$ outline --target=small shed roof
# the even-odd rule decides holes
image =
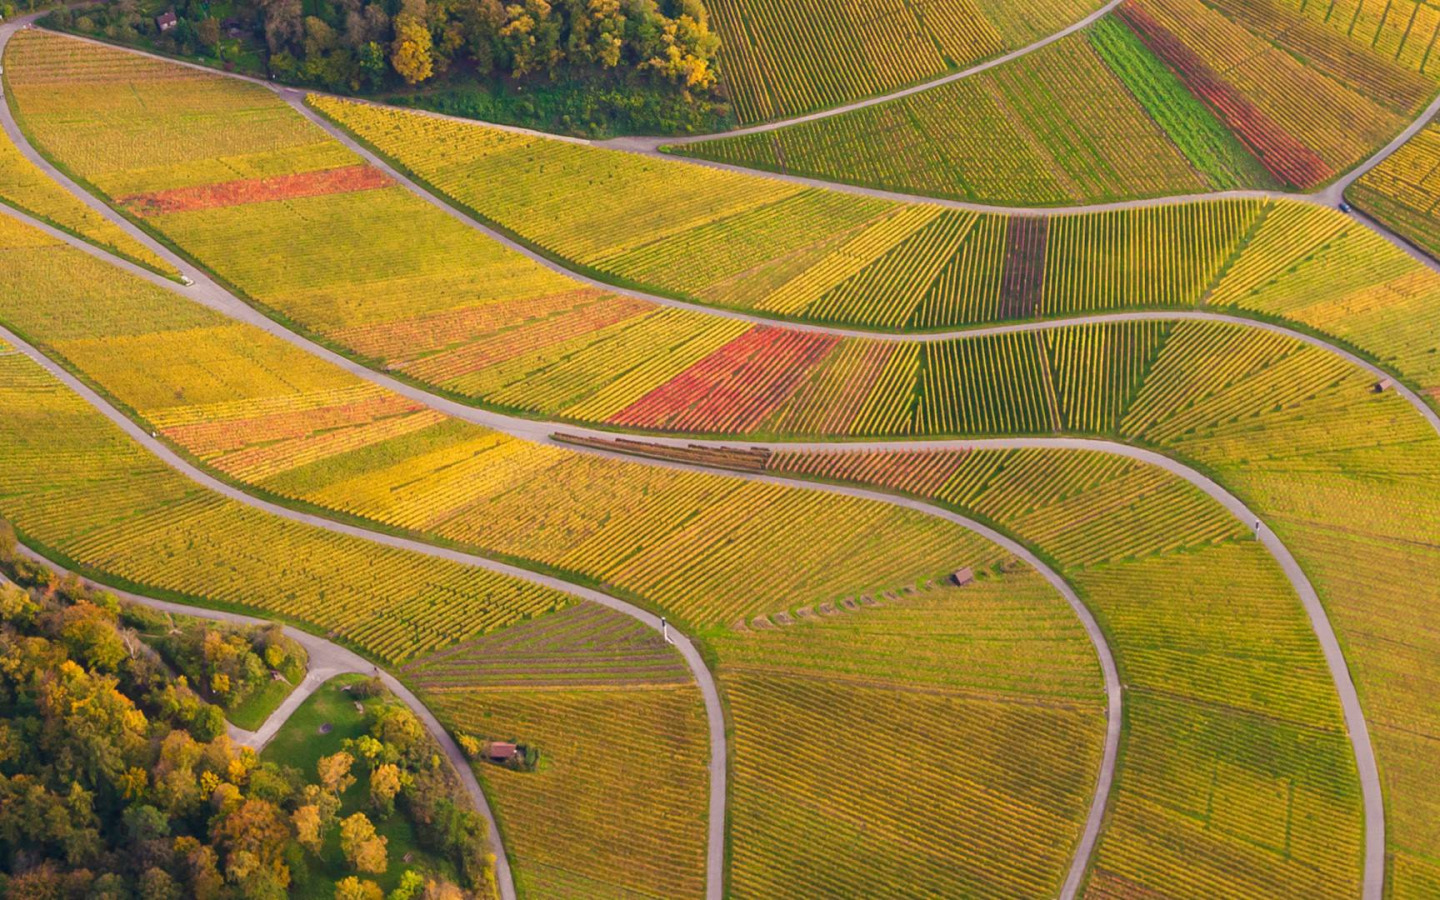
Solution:
[[[516,756],[518,751],[517,744],[506,742],[491,742],[488,746],[487,755],[490,759],[499,760],[507,760]]]
[[[177,24],[178,20],[177,16],[174,10],[170,10],[161,14],[155,18],[156,24],[161,30],[165,30]]]

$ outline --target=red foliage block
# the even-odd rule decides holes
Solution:
[[[1255,155],[1264,167],[1283,182],[1300,189],[1311,188],[1331,178],[1336,173],[1315,152],[1272,120],[1219,75],[1179,38],[1154,19],[1149,13],[1127,1],[1116,12],[1130,25],[1146,46],[1171,68],[1192,93],[1208,106]]]
[[[1049,217],[1036,217],[1020,216],[1011,218],[1007,233],[1006,259],[1001,283],[999,313],[1002,319],[1020,319],[1033,317],[1039,310],[1043,294],[1045,264]]]
[[[752,430],[799,386],[808,372],[840,341],[837,337],[773,327],[757,327],[735,339],[660,387],[656,388],[609,420],[613,424],[679,431],[740,433]]]
[[[140,216],[151,216],[177,212],[194,211],[281,200],[376,189],[390,186],[395,182],[383,172],[367,164],[259,179],[248,179],[126,196],[119,202]]]

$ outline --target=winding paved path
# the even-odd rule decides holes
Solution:
[[[510,865],[501,845],[498,824],[464,753],[430,710],[407,688],[388,672],[378,670],[384,684],[416,714],[443,750],[475,806],[488,822],[491,847],[496,859],[495,872],[502,900],[516,900]],[[240,742],[258,751],[269,741],[299,705],[324,682],[337,675],[352,672],[370,673],[377,668],[355,652],[307,632],[285,625],[285,634],[306,648],[310,661],[310,669],[306,679],[268,719],[260,731],[246,734],[263,735],[263,740]],[[175,603],[103,585],[105,590],[119,597],[156,610],[242,626],[267,625],[269,621],[231,612]],[[18,544],[21,553],[48,566],[62,574],[71,574],[63,567],[27,546]],[[313,678],[319,680],[302,695],[302,690]],[[0,582],[8,581],[0,574]]]
[[[68,179],[39,157],[14,127],[7,105],[0,104],[6,129],[23,152],[77,196],[181,268],[196,284],[184,294],[236,318],[242,319],[354,373],[451,415],[531,440],[554,443],[551,423],[501,415],[450,401],[400,383],[323,348],[291,332],[225,292],[204,273],[183,262]],[[1270,529],[1261,526],[1259,536],[1290,579],[1302,601],[1324,651],[1343,709],[1357,761],[1366,820],[1365,899],[1380,898],[1383,886],[1384,822],[1377,767],[1356,692],[1336,639],[1316,592],[1288,550]],[[502,571],[540,583],[555,582],[552,586],[628,613],[658,629],[657,619],[614,598],[475,556],[362,529],[266,503],[214,479],[193,467],[137,427],[134,423],[17,337],[12,342],[51,371],[168,463],[206,486],[275,514],[339,532]],[[949,448],[1012,448],[1035,447],[1091,449],[1142,460],[1160,466],[1199,487],[1235,514],[1258,523],[1259,519],[1233,495],[1208,478],[1163,455],[1108,441],[1060,438],[1008,439],[1010,440],[784,444],[787,449],[843,450]],[[712,755],[711,761],[710,844],[707,862],[707,889],[712,897],[720,896],[719,876],[723,865],[723,841],[714,836],[718,825],[723,836],[724,730],[716,700],[712,711],[713,683],[690,642],[682,638],[679,643],[701,682],[710,720]],[[1174,313],[1131,313],[1086,317],[1082,321],[1189,318],[1236,322],[1289,335],[1338,354],[1378,376],[1388,377],[1388,372],[1322,340],[1280,326],[1223,314],[1194,311]],[[1113,773],[1113,750],[1118,733],[1119,690],[1107,671],[1107,693],[1111,699],[1105,763],[1100,780],[1107,789],[1096,794],[1084,837],[1093,844]],[[63,240],[164,287],[176,289],[171,282],[20,214],[10,213]],[[872,491],[802,482],[814,489],[881,500],[948,518],[955,515],[921,502]],[[399,180],[452,215],[536,259],[536,255],[493,232],[423,190],[402,175]],[[918,338],[932,340],[1013,330],[1033,330],[1061,325],[1065,322],[1015,324]],[[1402,385],[1396,388],[1440,431],[1440,418],[1415,393]],[[1072,896],[1089,854],[1077,853],[1064,896]],[[952,519],[1008,547],[1004,535],[986,533],[986,528],[957,516]],[[1344,187],[1383,158],[1383,152],[1332,189],[1343,192]],[[613,439],[614,433],[565,425],[566,432]],[[642,294],[634,294],[660,303],[689,306],[718,314],[716,310]],[[796,479],[737,474],[752,480],[796,483]],[[878,337],[873,334],[812,326],[808,330]],[[654,438],[655,443],[697,443],[704,438],[671,439]],[[1104,666],[1110,656],[1102,638],[1096,644]],[[397,172],[360,147],[359,152],[399,177]],[[1081,605],[1077,610],[1090,632],[1094,621]],[[574,273],[541,258],[541,263],[575,277]],[[0,51],[14,24],[9,24],[0,36]],[[1385,152],[1391,151],[1409,135],[1401,135]],[[1424,126],[1424,118],[1412,124],[1410,133]],[[917,340],[915,335],[894,335],[892,339]],[[1426,113],[1433,114],[1440,105],[1439,98]],[[358,148],[347,136],[341,137],[354,149]],[[1070,600],[1073,595],[1067,587],[1061,590]],[[293,92],[286,99],[297,104]],[[1040,566],[1049,578],[1055,574]],[[697,468],[671,463],[677,468]]]
[[[525,439],[554,444],[554,423],[514,417],[461,404],[402,383],[320,346],[285,328],[223,290],[204,273],[180,259],[136,228],[133,233],[171,262],[180,266],[196,282],[191,288],[180,288],[171,281],[15,211],[1,208],[2,212],[41,229],[67,243],[162,287],[191,297],[228,315],[251,323],[276,336],[359,376],[453,416]],[[1366,813],[1366,900],[1378,900],[1383,882],[1384,831],[1383,810],[1379,792],[1378,772],[1362,716],[1358,729],[1351,723],[1350,735],[1356,752],[1357,768],[1361,775],[1362,797]],[[86,388],[81,395],[113,416],[134,437],[161,454],[163,458],[190,474],[218,487],[228,496],[255,502],[272,511],[315,524],[382,541],[401,541],[405,540],[357,528],[259,501],[194,469]],[[1150,453],[1118,443],[1057,438],[1053,439],[1021,439],[993,442],[955,441],[929,442],[887,442],[866,444],[834,443],[786,445],[792,448],[863,450],[890,447],[1002,447],[1086,447],[1124,455]],[[1333,645],[1334,636],[1313,589],[1290,555],[1268,529],[1262,529],[1262,538],[1267,538],[1285,552],[1276,559],[1290,575],[1292,567],[1301,580],[1293,583],[1304,603],[1323,646],[1329,638]],[[1352,711],[1358,710],[1358,698],[1343,659],[1334,660],[1328,647],[1325,652],[1346,714],[1347,724],[1352,722]],[[1167,460],[1166,466],[1204,489],[1220,491],[1227,508],[1250,514],[1239,500],[1201,475],[1169,458],[1154,453],[1154,458]],[[1378,376],[1387,377],[1384,371],[1352,354],[1329,345],[1319,339],[1290,331],[1280,326],[1240,319],[1244,323],[1287,334],[1341,355]],[[888,494],[803,482],[810,487],[906,505],[934,513],[948,512],[920,502],[894,497]],[[1440,431],[1440,417],[1409,389],[1397,384],[1397,389]],[[709,861],[723,877],[723,840],[717,841],[712,833],[709,849]],[[63,371],[17,337],[12,337],[13,343],[55,373]],[[564,431],[584,436],[613,438],[615,433],[566,425]],[[717,712],[710,714],[707,700],[707,711],[711,716],[712,746],[718,733],[723,746],[723,725]],[[1114,777],[1108,733],[1106,755],[1110,762],[1102,771],[1100,779],[1108,784]],[[723,819],[724,799],[711,788],[711,822],[716,822],[715,811],[718,804]],[[651,438],[658,443],[693,443],[706,440],[701,438]],[[438,555],[455,552],[407,541],[405,545],[415,545]],[[755,479],[796,484],[796,479],[736,475]],[[1213,314],[1196,313],[1197,317],[1227,320],[1232,318]],[[107,209],[106,213],[115,221],[130,224]],[[72,387],[79,383],[65,372],[63,376]],[[712,786],[715,782],[715,760],[712,749]],[[1103,814],[1102,795],[1097,794],[1097,802],[1102,803],[1099,813]],[[535,577],[522,570],[514,570],[525,576]],[[1109,721],[1117,724],[1120,717],[1114,716]],[[707,888],[715,882],[707,877]],[[1092,807],[1091,820],[1098,812]],[[698,468],[674,464],[678,468]],[[482,557],[467,557],[481,562]],[[1092,824],[1087,820],[1087,835]],[[491,566],[499,565],[484,559]],[[649,624],[659,627],[656,620]]]
[[[1030,44],[962,70],[911,86],[868,98],[814,112],[717,133],[679,137],[623,137],[595,143],[612,145],[618,149],[644,152],[657,149],[662,145],[683,145],[707,140],[770,132],[786,127],[823,119],[878,105],[924,92],[977,75],[1039,50],[1088,27],[1118,7],[1124,0],[1110,0],[1080,21]]]
[[[169,466],[209,490],[268,513],[316,527],[494,571],[550,587],[629,615],[660,631],[660,618],[601,592],[490,559],[339,522],[266,501],[219,480],[189,463],[92,389],[19,336],[0,325],[0,337],[43,368]],[[986,525],[934,505],[861,488],[806,484],[809,489],[914,509],[958,525],[992,541],[1036,569],[1064,597],[1079,618],[1099,658],[1107,696],[1105,745],[1095,793],[1061,898],[1068,900],[1076,895],[1101,828],[1113,778],[1120,738],[1122,690],[1114,658],[1098,623],[1067,581],[1022,544]],[[726,741],[723,715],[713,679],[691,641],[671,628],[669,632],[700,686],[706,706],[711,748],[710,830],[707,851],[707,898],[722,898],[724,846]],[[794,487],[796,478],[725,473],[729,477]],[[713,470],[680,464],[645,461],[657,466],[715,474]],[[258,734],[266,741],[285,719],[267,723]],[[342,661],[358,660],[364,672],[364,660],[353,652],[336,647]],[[629,455],[600,451],[596,454],[636,461]],[[237,615],[230,621],[258,621]],[[561,444],[547,433],[546,443]],[[212,617],[223,618],[231,614],[215,613]],[[411,694],[406,702],[419,703]],[[190,608],[173,604],[180,612]]]

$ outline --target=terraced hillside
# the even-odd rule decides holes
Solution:
[[[242,184],[230,178],[206,189],[164,188],[123,201],[154,227],[275,314],[386,369],[468,400],[531,414],[660,431],[822,435],[891,435],[1106,429],[1107,412],[1089,423],[1068,394],[1088,394],[1115,409],[1153,360],[1171,326],[1151,322],[1093,326],[1084,339],[1021,334],[909,344],[788,331],[603,293],[563,277],[503,248],[373,172],[356,187],[333,173],[364,171],[355,157],[264,90],[236,84],[223,102],[287,124],[299,145],[262,154],[270,171],[292,173]],[[1198,304],[1260,312],[1336,333],[1354,344],[1388,348],[1386,362],[1425,388],[1435,384],[1434,274],[1341,216],[1312,208],[1231,202],[1190,219],[1197,238],[1178,240],[1169,255],[1182,260],[1193,243],[1216,245],[1207,263],[1164,267],[1174,281],[1152,285],[1158,309]],[[1121,272],[1141,285],[1151,264],[1143,234],[1164,234],[1187,221],[1166,210],[1061,219],[1018,244],[998,278],[999,303],[979,317],[1024,318],[1046,303],[1056,315],[1124,305],[1134,297],[1115,291],[1114,234],[1141,233],[1122,241]],[[863,246],[884,233],[958,215],[930,208],[898,206],[853,240]],[[37,136],[66,130],[41,112],[52,92],[43,80],[26,89],[21,67],[19,103]],[[833,264],[821,262],[778,289],[777,297],[803,296],[807,284],[832,275]],[[36,37],[89,59],[125,56],[52,37]],[[1109,354],[1105,369],[1076,365],[1112,342],[1124,355]],[[1018,275],[1038,257],[1054,261],[1055,278]],[[210,197],[201,208],[174,209],[176,190]],[[280,200],[270,192],[293,189],[304,180],[331,187]],[[165,116],[130,114],[133,128],[164,128]],[[88,180],[140,178],[104,173],[114,162],[94,161]],[[1075,265],[1034,245],[1078,248]],[[1007,371],[1005,395],[984,399],[998,371]],[[763,231],[736,226],[736,253]],[[217,155],[208,166],[253,165]],[[773,193],[774,185],[750,178],[744,184]],[[282,269],[268,263],[281,253],[293,263]],[[209,138],[195,124],[197,154]],[[861,269],[842,251],[836,263]],[[853,296],[872,298],[862,281]],[[968,289],[984,282],[956,277]],[[1244,252],[1229,249],[1245,235]]]
[[[1440,885],[1434,768],[1440,647],[1429,607],[1440,569],[1437,271],[1358,221],[1312,203],[1257,197],[1050,215],[1004,215],[867,197],[322,98],[310,101],[459,207],[612,289],[513,249],[306,120],[284,93],[50,35],[24,32],[5,61],[15,106],[35,143],[99,195],[222,281],[187,290],[116,269],[104,253],[0,218],[0,322],[100,393],[85,402],[6,344],[0,354],[0,509],[46,550],[113,579],[207,603],[247,605],[330,631],[402,673],[471,749],[516,740],[522,763],[474,763],[501,815],[521,894],[529,896],[717,896],[756,896],[1425,897]],[[1426,7],[1356,8],[1344,29],[1330,12],[1260,0],[1126,0],[1115,16],[990,71],[898,102],[991,83],[1050,144],[1027,168],[1078,194],[1272,182],[1305,188],[1328,181],[1403,126],[1434,91],[1409,32],[1433,27]],[[195,485],[124,437],[105,413],[227,483],[228,499]],[[1425,181],[1401,152],[1356,189],[1417,204]],[[559,422],[688,437],[663,443],[592,430],[557,441]],[[868,336],[815,323],[898,331],[995,326],[973,334]],[[674,650],[648,628],[652,612],[697,640]],[[1088,103],[1046,105],[1047,88],[1071,76]],[[602,605],[582,604],[533,573],[555,576]],[[851,122],[891,103],[798,127]],[[1384,368],[1361,365],[1326,341],[1355,349]],[[725,847],[708,832],[725,811]]]
[[[1290,585],[1244,523],[1191,485],[1156,467],[1094,451],[1024,449],[964,451],[786,451],[750,453],[750,462],[760,470],[823,480],[866,484],[919,497],[995,522],[1045,554],[1085,598],[1112,640],[1126,691],[1126,729],[1111,816],[1093,859],[1087,895],[1105,897],[1147,890],[1173,896],[1242,896],[1266,892],[1276,885],[1311,896],[1354,896],[1357,892],[1361,821],[1353,759],[1330,679],[1308,621]]]
[[[1169,206],[1027,218],[913,206],[772,182],[754,176],[683,168],[677,164],[370,106],[313,97],[311,103],[462,208],[577,270],[695,303],[811,322],[885,330],[928,330],[1134,310],[1206,310],[1261,317],[1326,335],[1359,348],[1426,389],[1440,384],[1435,337],[1440,275],[1336,210],[1280,200],[1214,200]],[[666,183],[668,203],[656,203],[651,184]],[[1405,163],[1403,155],[1371,175],[1372,179]],[[579,406],[577,419],[600,411]],[[885,359],[879,347],[862,356]],[[693,190],[682,203],[679,184]]]
[[[529,443],[411,406],[252,327],[228,321],[171,293],[123,279],[132,290],[102,315],[70,316],[84,295],[86,257],[53,245],[43,248],[17,246],[9,255],[12,266],[24,266],[47,253],[66,257],[74,289],[52,283],[47,305],[12,292],[0,300],[0,321],[38,342],[191,458],[252,490],[388,529],[517,561],[634,598],[695,633],[715,637],[736,620],[785,613],[782,604],[841,605],[846,597],[899,592],[941,578],[960,561],[995,580],[1001,597],[1020,591],[1052,631],[1043,641],[1021,640],[988,618],[965,625],[1014,668],[990,667],[1011,675],[989,685],[986,704],[952,704],[950,723],[975,730],[1000,704],[1054,739],[1045,744],[963,746],[934,761],[917,759],[910,774],[939,779],[942,772],[981,766],[1012,766],[1019,774],[1064,766],[1066,775],[1048,789],[1064,803],[1034,822],[1048,840],[1032,844],[1028,828],[1000,827],[1034,788],[1022,777],[984,817],[956,806],[938,817],[921,794],[891,800],[910,819],[924,810],[932,827],[988,848],[951,878],[982,878],[985,858],[1011,858],[1031,884],[1059,885],[1088,809],[1104,729],[1093,649],[1066,607],[1048,589],[1009,572],[1015,566],[1001,549],[949,522],[875,501],[641,465]],[[891,867],[855,873],[857,889],[887,891],[933,862],[928,835],[914,834],[875,850],[895,857]],[[888,716],[919,715],[925,696],[858,695],[830,724],[858,732],[885,701]],[[735,791],[753,790],[750,779],[774,779],[778,762],[763,754],[734,762]],[[877,794],[891,770],[879,766],[852,773],[851,786]],[[836,818],[827,813],[793,825],[810,842],[832,832]],[[435,701],[461,728],[478,728],[471,705]],[[777,849],[763,842],[745,852],[773,860]],[[954,741],[937,733],[936,752]],[[31,269],[30,284],[43,280],[43,269]],[[889,542],[898,536],[907,548],[899,554]],[[1012,640],[1024,652],[1010,662]],[[779,576],[757,583],[757,570]],[[517,706],[512,722],[530,721]]]
[[[1440,678],[1435,632],[1427,626],[1431,579],[1440,576],[1439,502],[1433,475],[1440,460],[1440,440],[1433,425],[1393,391],[1376,392],[1374,379],[1327,352],[1235,326],[1182,325],[1167,339],[1165,352],[1119,417],[1115,436],[1128,443],[1152,447],[1211,474],[1253,509],[1294,554],[1314,586],[1341,639],[1374,742],[1386,799],[1392,890],[1424,896],[1437,875],[1431,862],[1437,846],[1426,823],[1436,814],[1432,794],[1416,787],[1433,767],[1428,751],[1440,729],[1426,698]],[[950,502],[947,497],[981,497],[991,479],[1017,496],[999,493],[993,511],[966,498],[958,508],[994,517],[1019,529],[1043,508],[1028,492],[1070,490],[1054,465],[1025,470],[1023,459],[966,481],[947,455],[907,457],[901,443],[884,446],[894,452],[847,463],[845,454],[817,458],[776,453],[774,465],[791,465],[804,474],[878,485]],[[1104,560],[1150,530],[1127,522],[1122,537],[1095,538],[1066,519],[1039,519],[1050,531]],[[767,471],[772,462],[746,462],[750,470]]]
[[[1331,5],[1301,4],[1301,10],[1279,0],[1126,0],[1107,21],[991,71],[917,95],[790,127],[678,146],[678,152],[729,163],[913,193],[992,203],[1041,206],[1174,194],[1238,186],[1313,189],[1351,168],[1378,149],[1423,108],[1436,91],[1436,66],[1428,53],[1440,22],[1426,4],[1381,5],[1377,23],[1360,13],[1373,3],[1347,6],[1350,16]]]

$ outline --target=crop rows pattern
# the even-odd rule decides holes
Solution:
[[[1116,212],[1052,216],[1042,236],[1022,219],[932,209],[903,216],[904,206],[814,189],[766,194],[753,176],[702,169],[707,192],[745,202],[722,207],[677,199],[676,212],[656,215],[644,182],[661,174],[667,184],[684,184],[689,171],[632,156],[327,98],[310,101],[462,206],[551,254],[611,278],[699,301],[847,325],[922,329],[1107,310],[1208,305],[1288,320],[1366,348],[1427,388],[1440,384],[1434,297],[1440,296],[1440,277],[1338,212],[1308,205],[1266,201],[1216,201]],[[809,398],[830,373],[861,367],[845,389],[848,404],[864,404],[866,381],[892,350],[842,345],[783,406]],[[525,331],[547,347],[515,364],[520,371],[538,373],[548,357],[608,343],[559,345],[549,336],[566,325],[552,323]],[[821,434],[901,432],[846,418],[848,407],[815,419],[835,422],[825,429],[789,426],[796,418],[777,415],[788,431]],[[452,362],[474,358],[463,348],[409,370],[420,379],[443,384]],[[603,401],[559,411],[578,419],[602,420],[623,407]],[[618,223],[646,222],[646,229],[609,232],[581,209],[606,208]],[[1400,156],[1412,182],[1423,183],[1430,170],[1421,157]],[[657,384],[627,377],[624,398],[633,402]],[[345,334],[344,341],[366,355],[386,355],[384,350]],[[474,377],[463,393],[484,398]],[[562,193],[546,187],[564,171]],[[898,367],[914,359],[902,352],[894,355]],[[678,358],[665,369],[676,374],[684,367]],[[1390,178],[1391,166],[1370,176]]]
[[[47,223],[157,271],[174,275],[173,268],[118,227],[87,207],[23,156],[13,144],[6,140],[0,142],[0,201]]]
[[[214,469],[273,494],[375,521],[388,527],[440,537],[488,553],[527,560],[635,594],[667,609],[676,622],[703,626],[768,611],[777,592],[835,601],[846,591],[897,589],[963,564],[992,565],[999,551],[971,534],[913,512],[861,500],[689,472],[667,471],[526,442],[433,413],[344,372],[281,340],[133,279],[118,280],[104,264],[67,247],[17,248],[7,251],[6,270],[28,288],[0,292],[0,321],[46,346],[168,440]],[[91,293],[89,285],[102,281],[129,289]],[[891,540],[903,533],[906,551],[897,554]],[[768,571],[784,577],[757,581],[755,571]]]
[[[1054,894],[1068,863],[1099,764],[1094,659],[1078,638],[1078,624],[1037,573],[1002,574],[984,572],[970,586],[926,585],[915,591],[867,595],[832,606],[791,606],[775,626],[732,630],[714,638],[720,677],[734,724],[733,834],[746,836],[733,848],[731,890],[742,897],[887,896],[957,895],[991,897]],[[779,746],[786,748],[786,765],[755,765]],[[819,830],[827,810],[844,810],[842,818]]]
[[[1417,134],[1358,181],[1349,191],[1349,195],[1357,205],[1388,226],[1433,255],[1440,256],[1440,127],[1432,124]]]
[[[1029,43],[1080,20],[1097,5],[1091,0],[1040,0],[1021,7],[995,0],[856,0],[838,5],[811,0],[713,0],[706,4],[712,25],[722,38],[721,66],[737,120],[744,124],[792,116],[879,94],[959,69]]]
[[[1313,21],[1314,9],[1335,10],[1335,4],[1304,4],[1303,12],[1271,0],[1127,0],[1112,19],[990,72],[914,96],[774,131],[685,145],[676,150],[718,161],[934,196],[996,203],[1050,205],[1194,192],[1199,189],[1280,184],[1308,191],[1366,158],[1423,106],[1436,86],[1399,47],[1370,46]],[[1434,34],[1438,16],[1427,6],[1420,32]],[[1404,1],[1414,26],[1421,18],[1418,6]]]
[[[970,789],[983,811],[958,803],[937,814],[924,792],[887,805],[930,823],[922,834],[902,825],[881,866],[853,882],[863,889],[892,893],[920,875],[1004,889],[1058,885],[1089,802],[1102,736],[1094,657],[1077,624],[1049,586],[1032,574],[1013,581],[1004,553],[945,522],[868,501],[648,467],[523,442],[449,420],[401,433],[337,439],[343,433],[420,415],[263,332],[227,322],[167,292],[135,284],[122,309],[77,316],[73,296],[54,284],[42,303],[0,299],[0,319],[37,339],[56,335],[46,346],[182,448],[224,471],[228,458],[283,444],[297,451],[295,466],[273,465],[253,485],[272,493],[567,571],[638,595],[737,644],[760,636],[758,630],[728,632],[725,625],[792,606],[798,619],[831,618],[831,641],[862,646],[865,634],[899,627],[892,614],[919,587],[964,564],[983,574],[990,600],[980,617],[976,594],[937,589],[908,619],[912,637],[879,647],[866,685],[829,687],[829,695],[854,695],[792,737],[794,751],[819,760],[835,731],[859,735],[879,717],[917,722],[941,713],[957,736],[914,734],[906,775],[938,786],[972,765],[1010,774],[1014,787]],[[592,833],[596,812],[632,808],[647,823],[675,813],[702,794],[683,787],[696,768],[693,694],[673,683],[673,663],[639,642],[633,628],[599,635],[599,625],[556,616],[483,640],[458,643],[406,671],[454,726],[483,737],[532,736],[555,763],[530,782],[502,770],[483,774],[541,846],[520,841],[518,872],[531,884],[604,893],[613,853],[653,860],[624,875],[628,887],[696,877],[686,845],[657,851],[649,824],[586,859],[572,851],[579,835]],[[804,810],[806,784],[751,740],[736,761],[735,782],[768,821],[765,802]],[[987,663],[976,670],[959,664],[952,639],[926,648],[937,691],[911,696],[889,680],[898,658],[916,666],[916,648],[942,612]],[[746,667],[731,693],[752,735],[786,699],[814,682],[813,668],[841,655],[820,651],[803,677],[767,676],[768,694],[749,694]],[[849,844],[833,842],[846,812],[791,818],[785,832],[838,862]],[[634,792],[659,762],[615,752],[608,734],[658,747],[677,786],[650,800]],[[535,680],[486,676],[482,660],[532,657],[538,644],[555,650]],[[573,664],[557,661],[566,647],[601,655],[615,685],[577,685]],[[736,846],[754,872],[789,853],[765,835],[739,830]],[[868,766],[845,781],[876,803],[898,774],[891,766]],[[975,854],[937,874],[934,836],[964,836]],[[84,276],[83,258],[70,251],[72,284]],[[338,447],[333,455],[309,451],[307,440]],[[9,261],[20,269],[32,255],[16,247]],[[1035,783],[1027,774],[1052,766],[1060,770]],[[862,596],[882,606],[850,614]],[[151,320],[180,327],[137,332]],[[798,878],[796,897],[818,882]],[[1011,624],[1023,608],[1031,625]],[[380,416],[356,425],[367,410]]]
[[[539,752],[542,761],[535,772],[517,772],[482,762],[474,766],[505,825],[505,846],[515,866],[517,886],[528,895],[697,897],[703,895],[706,833],[704,807],[708,794],[706,718],[693,678],[677,652],[654,631],[627,616],[590,603],[582,603],[413,661],[401,672],[450,728],[479,740],[517,740]]]
[[[1131,461],[1086,451],[1024,450],[1016,451],[849,453],[778,453],[768,460],[771,470],[871,484],[922,496],[993,520],[1048,554],[1083,594],[1107,630],[1125,681],[1127,734],[1112,815],[1093,862],[1089,891],[1095,897],[1150,890],[1177,897],[1238,896],[1270,890],[1314,896],[1346,896],[1357,890],[1360,820],[1355,769],[1327,671],[1296,598],[1275,564],[1223,508],[1171,474]]]
[[[1346,649],[1347,663],[1358,686],[1379,764],[1387,806],[1386,830],[1392,863],[1388,880],[1393,896],[1426,896],[1438,884],[1440,840],[1429,826],[1440,813],[1440,798],[1422,787],[1435,763],[1431,749],[1440,734],[1440,718],[1429,699],[1440,687],[1440,638],[1426,624],[1434,583],[1440,573],[1440,503],[1435,472],[1440,471],[1440,443],[1430,426],[1393,392],[1374,393],[1372,378],[1319,352],[1275,346],[1259,334],[1217,352],[1197,332],[1187,346],[1175,345],[1169,366],[1157,367],[1123,427],[1126,432],[1204,467],[1266,515],[1266,520],[1306,568]]]
[[[138,586],[222,606],[236,606],[283,616],[336,634],[378,658],[394,663],[565,605],[563,594],[511,578],[279,519],[198,488],[132,444],[121,432],[23,355],[12,352],[0,356],[0,512],[26,536],[89,570]]]

